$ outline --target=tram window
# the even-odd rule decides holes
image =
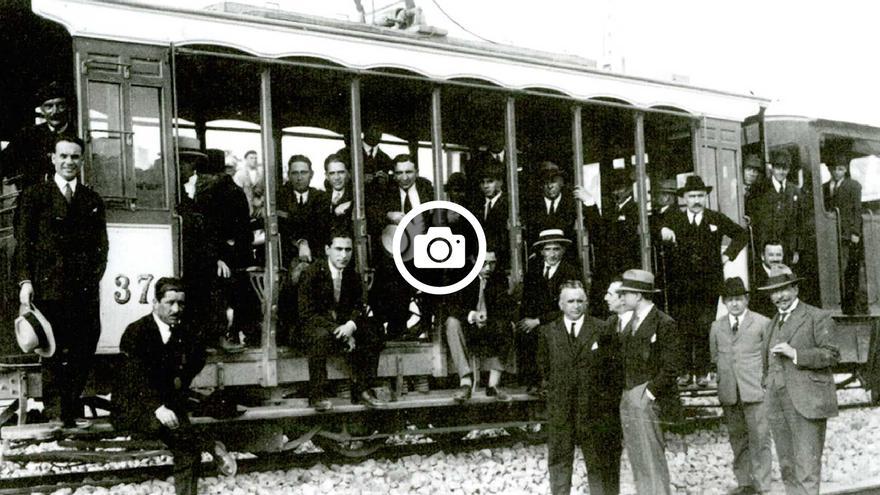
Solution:
[[[138,207],[144,208],[162,208],[166,206],[166,198],[165,173],[162,154],[162,136],[160,120],[161,112],[160,88],[132,86],[132,107],[134,163]]]
[[[853,138],[827,134],[823,136],[823,141],[820,152],[821,165],[820,172],[823,185],[831,179],[831,167],[838,163],[847,163],[849,177],[859,183],[861,187],[863,209],[867,208],[876,213],[880,212],[880,141]]]
[[[125,136],[121,117],[122,105],[120,84],[88,81],[88,119],[90,159],[84,172],[84,180],[94,188],[103,198],[120,198],[124,196],[123,146]]]

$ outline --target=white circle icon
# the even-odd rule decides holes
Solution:
[[[392,254],[396,267],[403,278],[413,287],[423,292],[436,295],[445,295],[459,291],[472,282],[479,274],[485,261],[487,249],[485,234],[478,220],[467,208],[452,202],[439,200],[423,203],[409,211],[403,218],[395,229],[392,244]],[[455,212],[468,221],[475,232],[478,244],[477,257],[473,267],[465,277],[452,285],[444,286],[429,285],[419,280],[410,273],[405,264],[400,246],[405,239],[407,243],[407,251],[413,246],[413,260],[416,268],[431,269],[462,268],[465,263],[465,242],[463,236],[452,234],[450,227],[429,227],[426,233],[417,235],[411,241],[406,231],[410,222],[427,211],[435,209],[447,209]]]

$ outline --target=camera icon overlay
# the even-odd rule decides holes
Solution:
[[[423,292],[436,295],[451,294],[464,288],[478,276],[485,261],[487,248],[485,234],[478,220],[467,208],[449,201],[429,201],[421,204],[407,213],[395,228],[391,246],[391,252],[398,272],[411,286]]]

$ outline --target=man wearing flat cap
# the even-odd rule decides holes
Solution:
[[[748,241],[748,234],[746,230],[724,214],[707,208],[708,196],[713,187],[705,185],[700,176],[688,176],[684,186],[678,190],[678,195],[685,198],[686,211],[673,210],[665,218],[660,232],[669,261],[667,267],[667,294],[672,315],[678,323],[686,341],[684,374],[679,377],[679,385],[684,386],[690,382],[690,373],[695,376],[700,387],[708,385],[707,375],[710,365],[708,334],[712,322],[715,318],[717,304],[723,283],[723,266],[738,255]],[[730,238],[730,244],[723,253],[721,249],[724,236]]]
[[[830,313],[800,301],[798,297],[798,278],[787,265],[779,264],[772,267],[767,283],[758,290],[768,292],[778,311],[766,328],[767,337],[763,349],[763,385],[766,391],[767,408],[783,482],[788,494],[819,494],[822,453],[824,444],[827,419],[838,414],[836,390],[832,369],[839,361],[839,351],[832,341],[833,324]]]
[[[749,297],[743,281],[739,276],[725,280],[722,299],[729,313],[712,322],[710,333],[710,351],[713,363],[717,365],[718,395],[728,428],[729,440],[734,455],[733,470],[739,486],[730,494],[764,493],[770,490],[770,470],[771,464],[770,431],[764,400],[764,390],[761,384],[763,364],[762,355],[769,319],[762,315],[749,310]]]
[[[57,137],[63,134],[74,136],[76,132],[69,120],[69,107],[75,103],[68,86],[57,81],[53,81],[38,90],[34,100],[35,106],[39,106],[44,122],[22,129],[0,153],[0,175],[10,183],[16,185],[20,191],[28,187],[45,181],[54,174],[54,169],[50,156],[54,151],[54,142]]]
[[[791,154],[785,149],[772,150],[770,157],[772,174],[770,182],[750,199],[750,218],[757,245],[763,245],[764,240],[775,239],[782,241],[787,263],[797,264],[800,256],[800,252],[805,243],[803,239],[804,209],[804,199],[802,190],[788,179],[792,164]]]
[[[620,412],[625,447],[631,464],[637,493],[641,495],[671,494],[670,479],[665,454],[665,442],[660,422],[678,419],[681,411],[675,377],[681,367],[681,355],[680,336],[673,319],[658,309],[653,302],[654,295],[659,292],[655,287],[653,273],[644,270],[630,269],[623,273],[621,284],[617,291],[621,296],[624,307],[633,313],[630,320],[619,332],[624,381],[624,389],[620,404]]]

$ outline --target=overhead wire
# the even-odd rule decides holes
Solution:
[[[464,26],[444,10],[437,0],[432,0],[432,2],[440,11],[440,12],[459,28],[483,41],[493,44],[499,44],[499,43],[486,38],[472,31]]]

